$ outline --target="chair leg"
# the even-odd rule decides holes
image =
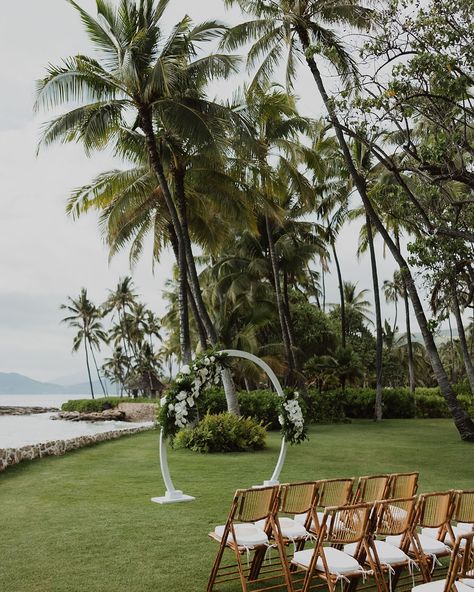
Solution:
[[[218,552],[212,568],[207,587],[207,592],[212,592],[213,588],[219,569],[222,559],[224,551],[226,546],[224,541],[226,540],[224,538],[220,545]]]
[[[236,558],[242,589],[243,592],[247,592],[247,580],[243,571],[241,556],[239,551],[237,547],[236,546],[234,550],[235,552]]]

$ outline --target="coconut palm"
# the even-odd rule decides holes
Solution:
[[[295,77],[298,57],[302,55],[313,76],[319,94],[323,101],[346,164],[347,170],[369,216],[401,269],[436,378],[462,439],[474,441],[474,423],[459,403],[443,366],[414,281],[407,262],[378,215],[369,197],[364,176],[357,168],[336,109],[336,105],[326,88],[321,68],[325,64],[335,69],[342,83],[348,88],[357,84],[357,68],[350,51],[344,44],[339,33],[343,29],[345,36],[350,31],[355,32],[369,29],[375,13],[356,0],[345,2],[337,0],[322,0],[318,2],[311,0],[225,0],[227,5],[238,4],[245,14],[252,15],[253,19],[235,26],[226,36],[226,46],[232,49],[253,42],[247,53],[249,67],[259,64],[256,79],[268,78],[286,52],[286,68],[287,80],[291,81]]]
[[[72,351],[76,353],[83,344],[84,348],[86,364],[92,399],[94,399],[94,391],[90,368],[89,355],[89,351],[92,355],[96,366],[98,376],[100,381],[100,376],[95,359],[93,348],[99,349],[100,343],[107,341],[107,336],[103,328],[100,320],[102,317],[100,310],[89,300],[86,289],[82,288],[78,298],[68,297],[68,303],[60,305],[60,309],[68,312],[67,316],[63,318],[61,322],[68,324],[71,328],[78,329],[74,338]]]
[[[109,146],[115,147],[118,134],[127,126],[127,122],[134,121],[133,130],[141,130],[146,143],[149,162],[161,191],[176,238],[181,281],[184,286],[187,270],[196,305],[211,342],[216,343],[216,335],[203,301],[183,208],[181,185],[183,168],[175,169],[176,175],[171,174],[171,182],[178,183],[177,193],[182,197],[175,202],[170,187],[171,162],[165,163],[161,149],[170,133],[177,138],[192,138],[194,143],[216,143],[215,129],[202,114],[211,110],[223,111],[200,96],[195,90],[202,88],[202,83],[216,76],[225,77],[235,70],[236,59],[220,53],[205,57],[198,56],[199,45],[219,37],[224,29],[220,23],[213,21],[194,26],[187,16],[179,22],[166,39],[161,30],[161,19],[170,0],[145,0],[138,2],[122,0],[116,5],[105,0],[97,0],[98,19],[94,18],[73,1],[69,0],[79,13],[91,41],[98,55],[98,59],[80,55],[65,60],[61,66],[50,66],[45,78],[38,83],[37,108],[51,108],[75,103],[79,106],[57,117],[45,127],[42,143],[47,144],[59,141],[81,141],[87,152]],[[188,309],[184,301],[180,309],[184,315]],[[228,401],[233,410],[238,409],[235,401]],[[173,156],[179,152],[180,144],[178,140]],[[187,290],[183,288],[179,293],[185,299]]]

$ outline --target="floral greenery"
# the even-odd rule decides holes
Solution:
[[[183,429],[176,436],[174,440],[174,446],[178,448],[187,448],[196,452],[204,453],[221,452],[238,452],[263,449],[265,445],[266,431],[263,425],[252,418],[239,417],[230,413],[222,413],[215,415],[207,414],[196,427]]]
[[[307,432],[301,407],[299,401],[299,393],[296,391],[289,391],[284,394],[284,397],[280,398],[280,408],[279,421],[281,425],[281,432],[286,441],[291,444],[298,444],[307,439]]]
[[[161,405],[158,415],[158,422],[165,437],[173,437],[179,430],[189,426],[198,418],[197,401],[203,390],[212,385],[220,383],[222,370],[227,366],[227,355],[215,352],[208,352],[195,360],[192,366],[184,365],[166,394],[160,401]]]

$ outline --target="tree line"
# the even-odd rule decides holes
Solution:
[[[469,384],[474,387],[474,371],[462,312],[473,305],[472,228],[473,37],[468,0],[433,0],[420,7],[414,0],[390,0],[377,10],[361,2],[294,0],[225,0],[223,4],[242,8],[242,22],[231,28],[215,20],[196,25],[186,16],[166,35],[161,23],[169,1],[97,0],[97,18],[70,1],[80,15],[97,57],[78,55],[65,59],[60,66],[50,65],[38,84],[37,109],[67,108],[44,128],[42,143],[80,141],[87,153],[110,147],[126,168],[107,171],[72,193],[67,212],[74,217],[96,210],[111,254],[129,248],[131,264],[142,255],[145,237],[151,235],[155,262],[170,247],[176,259],[176,275],[170,284],[170,339],[184,364],[190,361],[193,349],[221,345],[239,335],[263,355],[274,356],[288,385],[305,381],[308,363],[296,330],[298,306],[325,314],[324,276],[334,263],[339,279],[340,303],[337,343],[331,351],[334,362],[349,367],[355,354],[349,339],[351,314],[335,242],[343,224],[354,216],[364,220],[359,250],[369,252],[375,309],[375,384],[377,389],[376,418],[381,419],[384,378],[384,333],[374,236],[379,235],[400,269],[387,291],[403,300],[407,327],[406,353],[409,385],[415,388],[417,346],[411,340],[410,304],[422,335],[426,357],[463,440],[474,440],[474,423],[460,405],[451,385],[454,377],[434,339],[436,322],[453,314],[457,324],[459,347]],[[316,122],[299,114],[294,93],[302,67],[314,78],[314,99],[321,99],[326,110]],[[209,98],[209,84],[245,69],[252,73],[250,81],[227,102]],[[239,412],[232,376],[228,373],[223,377],[229,410]],[[430,289],[433,316],[426,313],[418,290],[422,281]],[[246,63],[233,53],[246,46]],[[266,324],[265,315],[273,312],[273,323]],[[314,370],[330,362],[314,361]],[[385,350],[390,331],[385,326]]]

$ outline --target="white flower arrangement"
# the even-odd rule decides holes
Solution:
[[[303,413],[299,401],[299,393],[296,391],[285,394],[281,401],[279,420],[282,427],[282,434],[289,443],[294,444],[302,443],[307,437]]]
[[[160,401],[161,407],[158,420],[166,436],[172,436],[182,429],[193,423],[197,416],[197,407],[196,402],[203,390],[212,385],[220,383],[222,370],[224,370],[226,354],[206,354],[194,362],[192,366],[184,365],[181,369],[167,394]]]

